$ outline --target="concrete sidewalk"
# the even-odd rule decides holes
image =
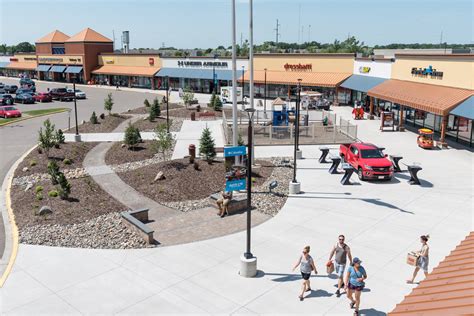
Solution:
[[[204,121],[195,121],[185,120],[182,125],[180,133],[177,135],[175,148],[171,159],[177,159],[182,158],[188,154],[188,148],[190,144],[196,145],[196,155],[200,154],[199,153],[199,140],[203,131],[207,126],[210,130],[213,138],[214,138],[216,147],[223,147],[225,143],[222,125],[222,120]]]
[[[124,140],[124,132],[112,132],[110,133],[80,133],[82,143],[83,142],[118,142]],[[151,140],[155,139],[155,132],[139,132],[143,140]],[[65,133],[65,142],[75,142],[74,138],[75,134]],[[170,132],[175,136],[179,133],[176,132]]]

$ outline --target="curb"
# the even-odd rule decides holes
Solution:
[[[2,188],[6,185],[6,190],[4,190],[6,211],[1,210],[5,228],[5,249],[2,257],[0,261],[0,269],[2,274],[0,278],[0,288],[2,288],[11,272],[18,253],[19,243],[19,231],[15,221],[15,216],[11,204],[11,198],[10,196],[14,172],[27,155],[33,151],[38,146],[36,145],[26,152],[12,165],[5,178]],[[8,262],[5,264],[3,259],[9,256]],[[10,235],[6,233],[10,230]]]
[[[58,113],[67,112],[68,110],[66,107],[65,109],[51,112],[39,115],[28,117],[23,117],[20,119],[5,123],[6,124],[0,124],[0,127],[6,126],[11,124],[27,120],[32,119],[49,115],[57,114]]]

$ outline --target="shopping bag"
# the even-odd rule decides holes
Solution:
[[[407,255],[407,261],[406,259],[407,264],[412,266],[416,266],[418,256],[417,258],[417,256],[415,252],[409,252]]]
[[[333,273],[335,269],[334,264],[332,261],[328,261],[326,265],[327,269],[327,273],[328,275]]]

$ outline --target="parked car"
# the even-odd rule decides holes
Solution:
[[[44,92],[34,93],[33,97],[36,102],[51,102],[52,100],[52,98],[50,94]]]
[[[7,92],[4,88],[0,88],[0,94],[7,94]]]
[[[0,89],[3,89],[5,85],[4,83],[0,82]]]
[[[21,78],[20,81],[20,86],[35,86],[35,82],[32,79],[28,78]]]
[[[391,162],[379,147],[372,144],[364,143],[354,143],[350,144],[340,144],[340,155],[342,159],[356,169],[360,180],[362,181],[372,179],[374,180],[379,179],[391,180],[394,170]]]
[[[35,92],[35,91],[29,88],[20,88],[16,90],[16,94],[29,94],[33,95]]]
[[[5,85],[4,88],[7,93],[16,93],[16,91],[18,88],[18,86],[14,85]]]
[[[15,102],[25,104],[31,104],[35,103],[35,99],[33,98],[32,94],[22,93],[24,94],[17,94],[15,98]]]
[[[21,117],[22,116],[21,111],[16,108],[12,106],[0,106],[0,117],[7,118]]]
[[[10,105],[14,104],[14,100],[12,96],[8,94],[0,94],[0,104],[3,105]]]
[[[74,99],[74,93],[72,92],[68,92],[66,88],[53,88],[52,90],[51,88],[50,94],[53,100],[66,101],[70,101]]]
[[[86,99],[86,95],[85,92],[82,91],[78,89],[76,89],[75,92],[76,99]],[[74,92],[73,89],[67,89],[68,92],[72,93]]]

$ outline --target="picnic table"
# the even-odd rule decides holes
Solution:
[[[329,152],[329,148],[326,146],[320,146],[319,148],[321,152],[321,157],[320,155],[319,162],[322,163],[328,163],[330,162],[326,161],[326,158]]]
[[[338,174],[338,172],[337,170],[339,165],[341,161],[341,157],[337,155],[330,155],[330,159],[332,160],[332,164],[328,170],[330,174]]]
[[[347,163],[343,163],[342,165],[343,171],[344,169],[344,174],[340,182],[341,182],[342,185],[351,185],[350,179],[352,175],[355,170],[355,168],[351,165]]]

